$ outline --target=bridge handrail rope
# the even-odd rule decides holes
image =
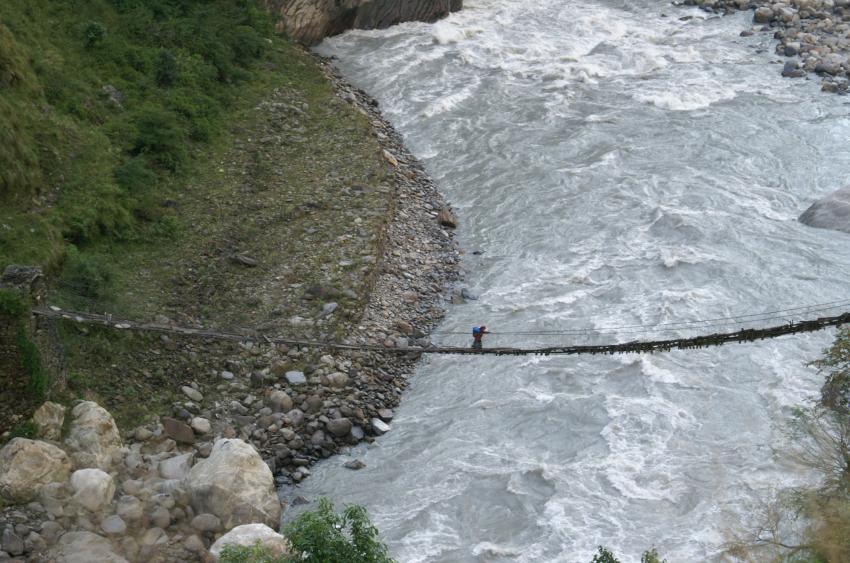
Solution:
[[[734,326],[744,323],[760,322],[785,319],[792,319],[800,316],[804,313],[809,314],[839,309],[850,308],[850,300],[842,300],[786,309],[726,317],[721,317],[688,321],[667,322],[648,325],[628,325],[552,330],[508,331],[491,331],[492,335],[581,335],[590,332],[601,334],[633,334],[677,331],[692,328],[702,328],[726,326]],[[469,331],[433,331],[432,335],[467,335]],[[674,327],[660,329],[656,327]],[[581,321],[577,319],[573,322]]]
[[[834,316],[805,320],[759,329],[741,329],[733,332],[709,334],[693,337],[662,340],[634,341],[622,343],[599,345],[576,345],[527,348],[496,347],[480,349],[441,346],[388,348],[382,346],[349,344],[336,342],[303,340],[280,337],[270,338],[248,329],[240,331],[222,331],[113,319],[111,315],[103,315],[63,310],[56,308],[33,308],[34,315],[86,324],[94,324],[123,329],[174,334],[204,338],[236,341],[257,340],[296,346],[345,351],[367,351],[388,354],[403,354],[510,355],[572,355],[585,354],[648,353],[678,349],[692,349],[723,345],[732,342],[745,342],[779,337],[784,335],[818,331],[830,327],[850,323],[850,311]]]

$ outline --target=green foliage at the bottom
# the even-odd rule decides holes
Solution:
[[[20,437],[23,438],[35,438],[37,433],[37,428],[35,424],[31,419],[26,421],[22,422],[12,428],[8,437],[9,440]]]
[[[259,541],[251,546],[226,545],[222,551],[220,558],[220,563],[288,563],[294,560],[285,556],[273,556]]]
[[[598,550],[591,561],[591,563],[620,563],[618,559],[614,556],[612,552],[606,548],[602,546],[598,546]]]
[[[597,551],[590,563],[620,563],[620,562],[609,549],[602,546],[598,546]],[[659,556],[656,548],[653,548],[644,552],[641,557],[641,563],[666,563],[666,560],[662,560]]]
[[[45,397],[49,387],[49,376],[42,365],[40,352],[34,342],[29,339],[25,330],[21,327],[18,333],[17,343],[21,356],[21,362],[25,372],[29,379],[29,391],[36,397],[40,399]]]
[[[355,561],[363,563],[391,563],[386,545],[379,540],[377,528],[373,526],[364,507],[356,505],[347,505],[341,514],[336,513],[332,502],[327,499],[321,499],[317,510],[303,513],[285,526],[284,533],[291,543],[295,552],[302,555],[298,560],[308,563],[347,563]]]
[[[364,507],[355,505],[347,505],[340,514],[336,512],[332,503],[327,499],[320,499],[318,510],[305,512],[286,525],[283,532],[291,545],[293,555],[286,557],[273,555],[259,543],[249,546],[226,545],[220,559],[221,563],[293,563],[297,562],[316,563],[395,563],[388,555],[387,546],[378,538],[378,531],[372,524]]]

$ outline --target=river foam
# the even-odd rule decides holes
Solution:
[[[738,36],[749,20],[745,13],[724,19],[657,0],[602,0],[529,3],[516,0],[466,0],[466,9],[433,26],[416,22],[381,31],[355,31],[325,42],[319,51],[336,57],[350,79],[375,96],[458,211],[462,246],[484,254],[466,256],[467,282],[480,299],[450,309],[441,331],[463,333],[482,321],[497,332],[531,331],[539,334],[490,335],[488,344],[521,346],[622,341],[649,336],[684,336],[725,327],[722,323],[669,326],[662,333],[613,327],[688,322],[846,298],[850,259],[847,235],[805,227],[794,220],[815,199],[833,191],[850,170],[848,110],[839,97],[818,95],[817,84],[784,80],[770,63],[770,35]],[[710,349],[624,357],[432,357],[423,361],[387,435],[353,453],[368,465],[358,473],[343,469],[339,458],[320,465],[297,493],[366,504],[396,558],[404,562],[588,561],[598,544],[608,545],[629,563],[654,544],[669,561],[721,560],[724,540],[751,521],[752,508],[780,488],[806,482],[812,477],[789,459],[784,424],[792,408],[816,396],[820,377],[805,363],[816,358],[831,336],[823,333]],[[447,334],[434,337],[448,344],[467,345],[465,336]]]

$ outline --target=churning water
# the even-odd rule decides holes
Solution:
[[[721,18],[659,0],[467,0],[465,10],[434,25],[406,24],[383,31],[355,32],[324,42],[319,51],[335,57],[348,78],[376,97],[459,213],[468,284],[481,299],[450,308],[441,331],[465,331],[482,322],[497,332],[585,328],[593,341],[626,340],[642,335],[600,335],[603,327],[677,322],[778,309],[848,298],[850,236],[800,225],[795,218],[813,201],[845,185],[850,169],[850,106],[845,98],[820,93],[817,81],[781,79],[770,33],[738,37],[751,21],[750,13]],[[342,468],[342,457],[318,467],[301,493],[366,505],[396,558],[403,562],[588,561],[597,544],[607,545],[629,562],[654,544],[671,561],[718,559],[729,532],[745,528],[754,505],[781,488],[813,478],[790,460],[784,426],[791,408],[817,395],[821,377],[807,366],[831,340],[831,332],[712,349],[622,357],[432,357],[422,361],[388,434],[355,454],[369,465],[357,473]],[[518,345],[576,343],[573,336],[492,335],[488,344]],[[466,337],[446,335],[437,341],[466,344]]]

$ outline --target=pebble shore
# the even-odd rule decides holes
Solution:
[[[822,91],[844,94],[848,93],[848,79],[850,75],[850,0],[685,0],[681,5],[698,6],[705,10],[723,14],[743,10],[753,10],[754,28],[742,31],[742,35],[771,31],[778,42],[775,53],[789,58],[783,67],[782,76],[799,78],[814,74],[822,77]]]
[[[260,523],[277,528],[277,490],[307,478],[312,464],[390,431],[394,412],[420,355],[365,352],[330,353],[251,340],[239,344],[161,337],[162,352],[203,359],[205,366],[217,366],[206,376],[194,373],[177,383],[171,415],[120,434],[108,411],[90,401],[67,415],[61,406],[47,403],[36,413],[37,440],[14,439],[0,451],[0,495],[15,491],[17,502],[0,506],[0,561],[188,561],[215,560],[216,540],[238,525]],[[442,319],[447,301],[462,299],[456,285],[460,276],[460,254],[451,232],[457,222],[419,162],[407,151],[400,136],[380,114],[377,102],[342,79],[328,60],[317,58],[338,97],[368,117],[394,179],[394,204],[382,241],[383,250],[372,275],[367,305],[338,338],[347,343],[399,348],[428,345],[428,332]],[[218,502],[213,491],[232,485],[214,482],[219,474],[236,475],[253,475],[222,493],[230,500]],[[333,289],[317,287],[315,298],[325,302],[326,315],[333,314]],[[20,468],[52,458],[48,472],[33,476]],[[348,460],[346,466],[354,470],[364,467],[358,460]],[[244,507],[270,505],[259,512]]]

